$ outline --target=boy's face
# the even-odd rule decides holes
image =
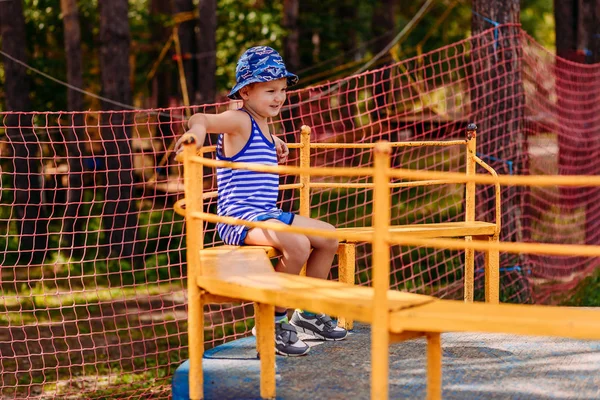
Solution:
[[[240,90],[240,94],[244,100],[245,106],[252,108],[256,112],[265,118],[277,116],[286,99],[287,81],[286,77],[273,81],[256,83],[246,86]]]

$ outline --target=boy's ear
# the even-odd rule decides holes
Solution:
[[[249,96],[250,89],[252,85],[253,84],[250,84],[243,87],[239,90],[239,93],[243,100],[247,100]]]

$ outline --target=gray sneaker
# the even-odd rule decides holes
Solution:
[[[290,321],[290,324],[296,327],[297,331],[311,335],[322,340],[335,341],[346,339],[348,333],[347,330],[337,326],[335,322],[328,316],[324,314],[317,314],[313,316],[306,315],[305,313],[295,310]]]
[[[275,323],[275,353],[284,356],[301,356],[307,354],[311,348],[307,344],[298,338],[296,328],[288,323],[287,317],[281,321]],[[252,334],[256,337],[256,327],[252,327]]]
[[[301,356],[307,354],[311,348],[307,344],[298,338],[295,327],[285,322],[279,322],[275,324],[275,341],[276,353],[283,356]]]

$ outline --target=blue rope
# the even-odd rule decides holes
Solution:
[[[518,265],[513,265],[515,266],[507,267],[503,267],[499,268],[499,271],[502,272],[511,272],[515,271],[518,272],[522,272],[522,268]],[[480,268],[476,270],[476,273],[482,273],[484,272],[484,268]]]
[[[498,28],[501,24],[486,17],[475,11],[472,11],[473,14],[481,18],[495,27],[494,32],[494,43],[493,47],[496,52],[497,48],[499,37],[499,32]]]
[[[491,161],[497,162],[501,162],[507,164],[509,170],[509,174],[513,176],[513,161],[500,159],[493,156],[485,155],[478,153],[476,153],[477,156],[483,159],[487,159]]]

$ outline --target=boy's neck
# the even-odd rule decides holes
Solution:
[[[267,123],[268,121],[268,117],[265,117],[259,114],[250,107],[249,107],[245,104],[241,107],[245,110],[258,122],[262,122]]]

